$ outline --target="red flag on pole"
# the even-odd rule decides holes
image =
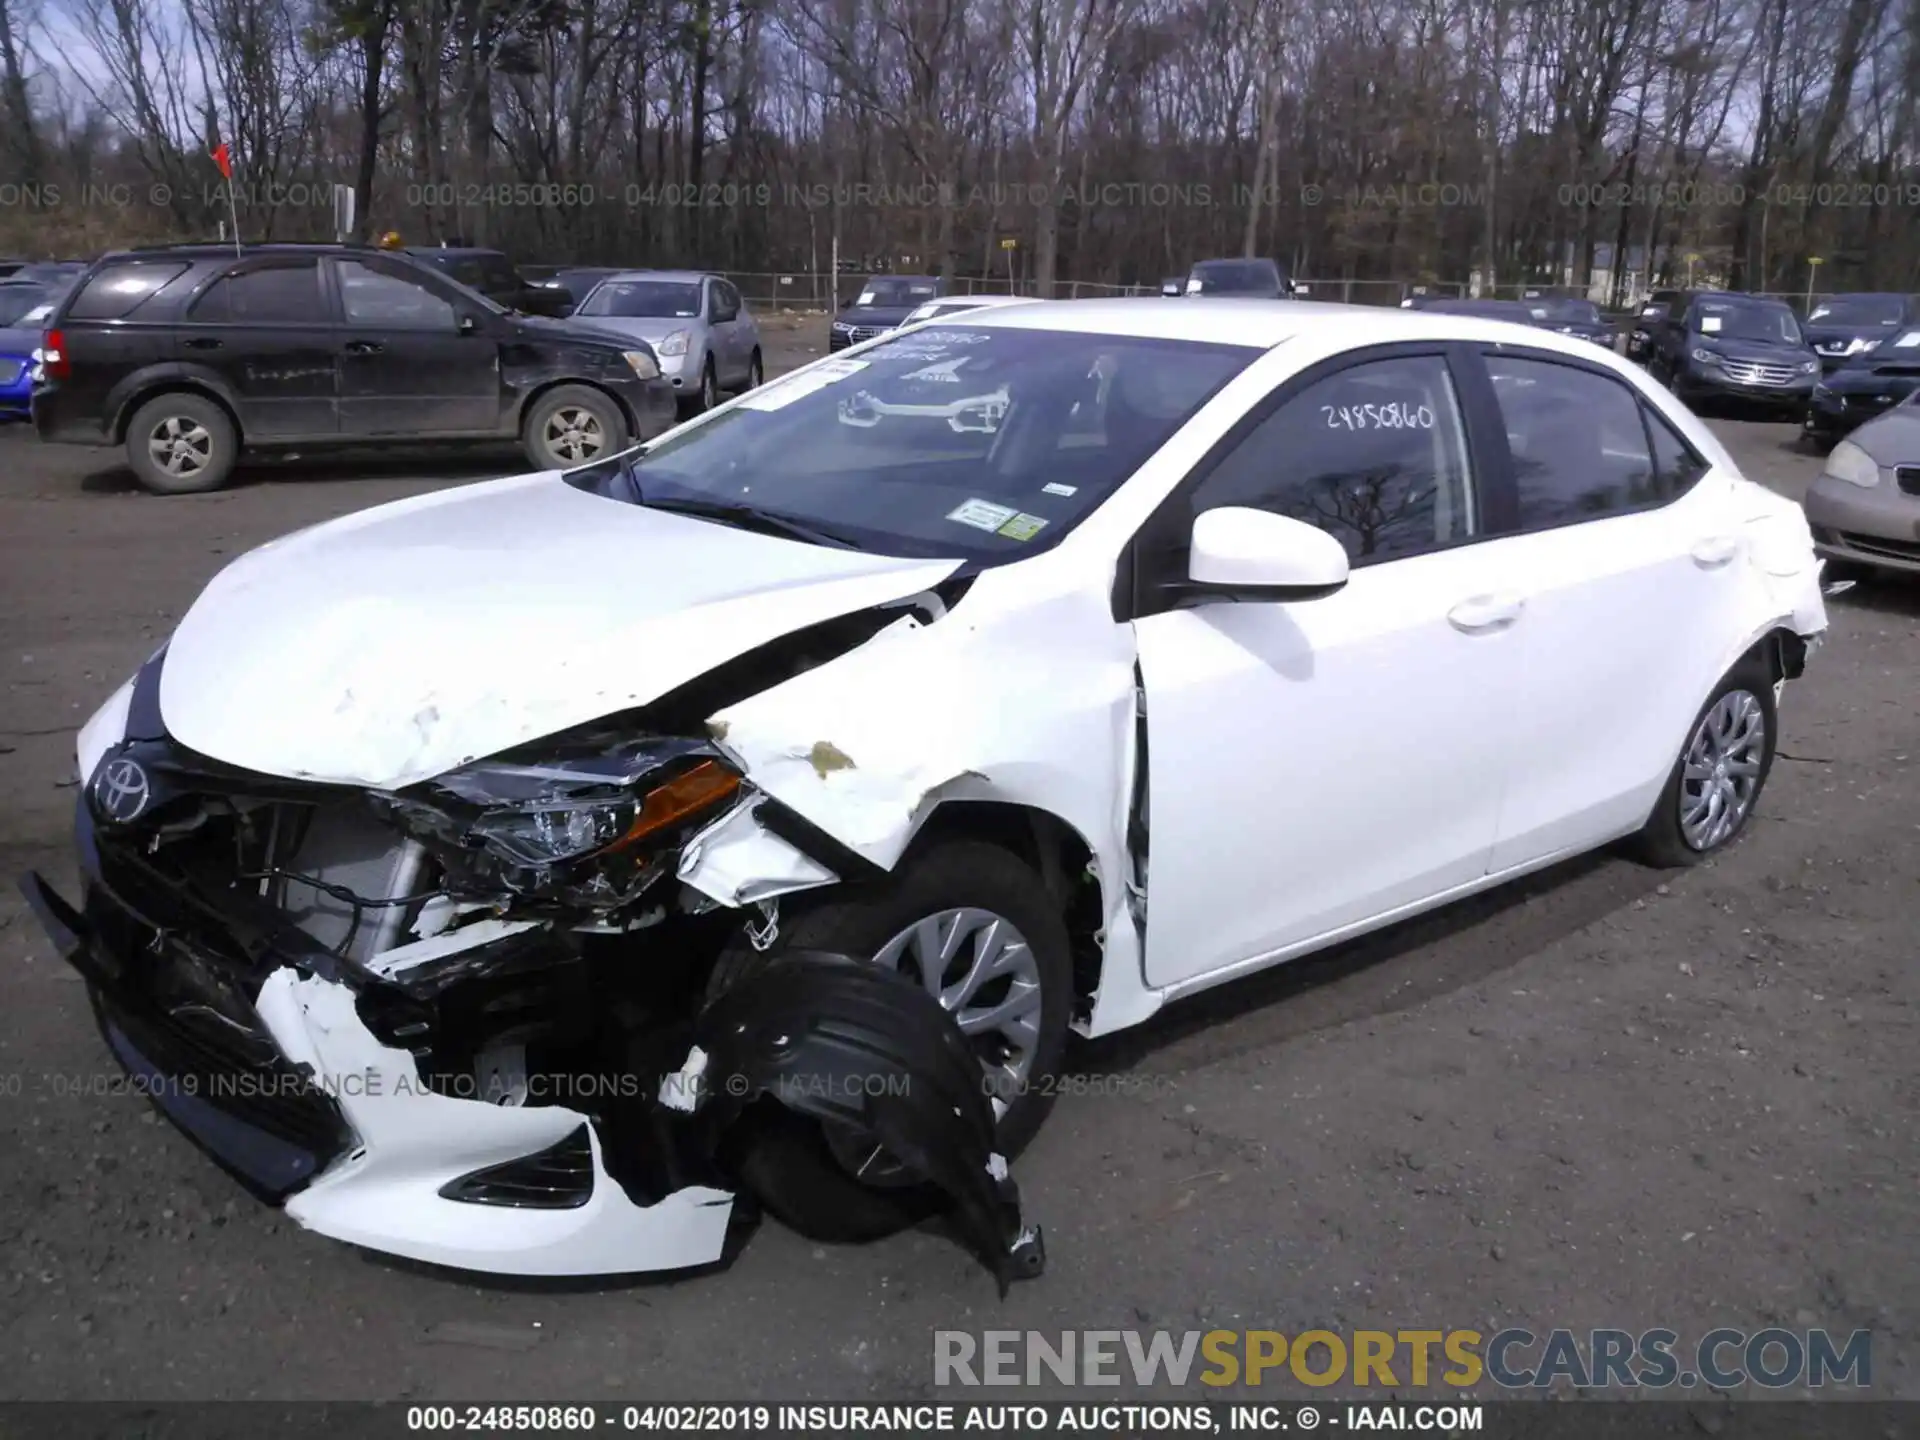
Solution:
[[[231,179],[231,161],[229,147],[226,142],[222,142],[210,153],[224,178]]]

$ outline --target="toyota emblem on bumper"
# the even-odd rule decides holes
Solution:
[[[101,768],[94,783],[94,803],[104,817],[118,824],[127,824],[137,819],[149,806],[151,795],[151,786],[146,770],[135,760],[123,756],[110,760]]]

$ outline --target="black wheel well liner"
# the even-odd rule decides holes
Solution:
[[[1809,648],[1808,640],[1784,624],[1769,631],[1742,656],[1742,661],[1757,659],[1765,663],[1773,679],[1777,681],[1798,679],[1803,675]]]
[[[189,393],[205,399],[219,408],[233,427],[236,445],[243,447],[246,441],[239,417],[227,400],[211,386],[196,378],[184,376],[157,377],[139,388],[123,402],[115,418],[111,443],[124,445],[134,416],[143,405],[167,393]]]

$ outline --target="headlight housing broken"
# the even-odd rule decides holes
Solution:
[[[442,862],[452,886],[467,890],[490,890],[611,907],[636,897],[656,876],[660,853],[687,826],[738,796],[741,776],[700,741],[669,737],[582,735],[549,741],[470,764],[403,792],[378,795],[373,800],[401,830],[426,845]]]

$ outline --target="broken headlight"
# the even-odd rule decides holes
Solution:
[[[437,855],[455,889],[491,891],[609,906],[634,897],[655,878],[664,841],[738,793],[741,777],[697,740],[653,737],[606,740],[590,737],[558,741],[476,762],[401,793],[374,797],[393,823]]]

